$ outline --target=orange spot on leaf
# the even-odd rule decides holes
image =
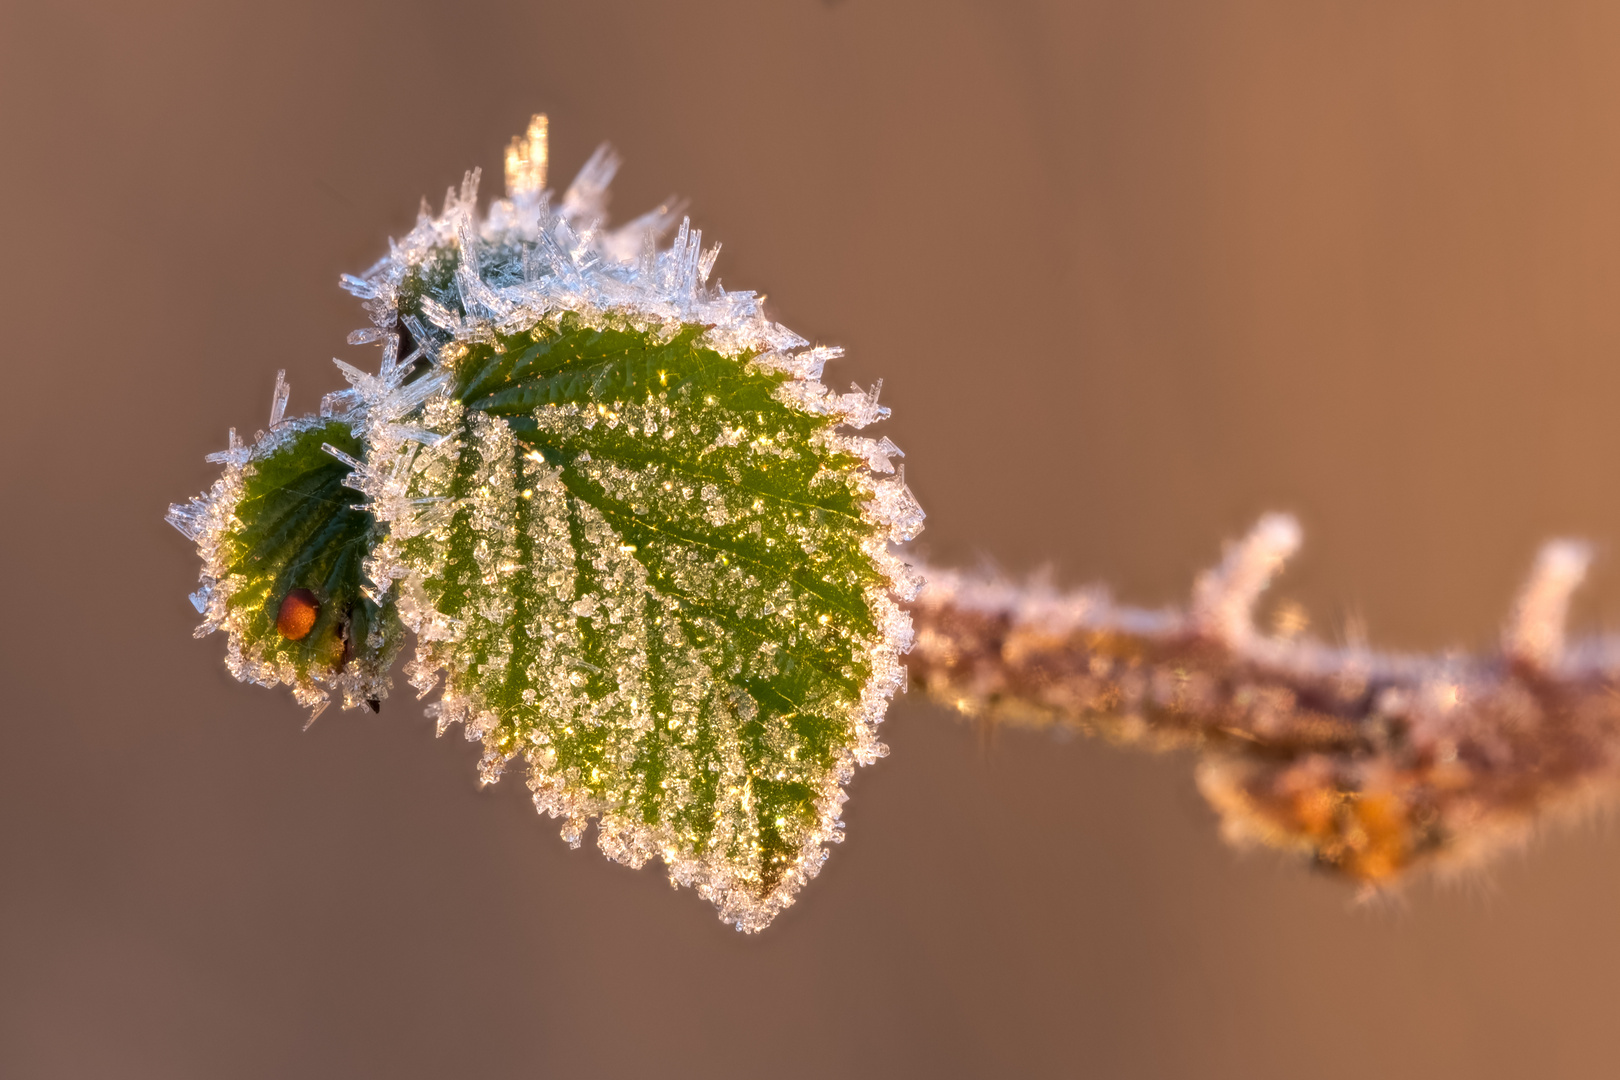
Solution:
[[[309,589],[292,589],[284,598],[279,609],[277,619],[277,630],[285,638],[292,641],[301,640],[311,632],[319,615],[320,605],[314,594]]]

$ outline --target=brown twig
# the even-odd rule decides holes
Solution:
[[[1124,743],[1199,749],[1198,786],[1220,815],[1228,838],[1306,851],[1320,864],[1363,882],[1382,884],[1419,865],[1472,860],[1523,834],[1540,815],[1620,786],[1620,639],[1594,639],[1566,645],[1563,628],[1569,598],[1584,576],[1590,553],[1584,544],[1559,540],[1543,547],[1495,654],[1486,656],[1400,656],[1260,633],[1253,624],[1253,604],[1300,541],[1294,519],[1271,514],[1197,581],[1187,610],[1148,611],[1116,606],[1099,590],[1059,595],[1048,589],[925,569],[929,584],[911,608],[918,638],[907,663],[912,687],[966,714],[1031,726],[1069,725]]]

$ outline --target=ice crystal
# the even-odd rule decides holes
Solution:
[[[614,231],[602,222],[617,157],[601,148],[559,200],[546,190],[546,121],[540,116],[506,153],[507,195],[479,213],[476,170],[368,271],[341,279],[371,317],[349,342],[382,346],[376,374],[336,361],[350,388],[325,396],[319,416],[285,421],[286,383],[278,377],[270,430],[215,457],[227,470],[211,491],[169,514],[204,556],[200,633],[227,630],[232,674],[264,684],[286,683],[317,712],[334,688],[349,706],[380,701],[403,627],[418,638],[407,676],[423,695],[443,684],[429,715],[483,743],[482,779],[521,766],[538,809],[564,820],[563,836],[576,846],[594,817],[600,849],[632,867],[660,857],[675,883],[692,886],[742,931],[761,930],[821,868],[828,843],[841,839],[840,811],[854,767],[885,755],[876,727],[904,677],[899,658],[912,643],[907,601],[919,584],[891,549],[920,530],[923,515],[890,458],[902,456],[895,444],[850,433],[887,416],[876,389],[836,394],[818,380],[837,349],[815,346],[764,316],[759,296],[708,283],[718,250],[690,227],[665,205]],[[276,631],[277,606],[296,588],[320,601],[313,631],[293,642]]]

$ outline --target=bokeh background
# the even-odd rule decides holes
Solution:
[[[626,155],[615,206],[626,217],[676,191],[722,253],[724,284],[764,290],[787,325],[850,348],[839,381],[879,378],[930,525],[918,547],[932,559],[1111,582],[1122,599],[1168,603],[1262,510],[1299,512],[1308,548],[1280,587],[1332,638],[1359,619],[1378,645],[1409,650],[1487,646],[1540,538],[1584,534],[1610,553],[1579,612],[1592,629],[1620,616],[1620,423],[1620,4],[1586,1],[737,0],[733,2],[0,3],[0,843],[0,1076],[53,1077],[1608,1077],[1620,1072],[1620,836],[1601,820],[1559,830],[1480,876],[1369,906],[1286,859],[1222,847],[1183,757],[1149,757],[1023,732],[982,733],[917,699],[897,702],[884,728],[893,756],[854,780],[846,845],[764,936],[738,936],[693,895],[564,845],[514,782],[478,791],[471,745],[433,732],[407,693],[375,715],[327,714],[309,732],[288,696],[231,683],[219,638],[192,640],[195,556],[161,514],[213,479],[201,455],[263,424],[276,368],[288,369],[297,411],[340,383],[327,358],[376,359],[342,342],[363,317],[337,286],[473,164],[498,177],[501,148],[536,109],[550,111],[560,181],[604,138]]]

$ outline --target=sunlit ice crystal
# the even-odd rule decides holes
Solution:
[[[842,831],[841,810],[854,768],[888,752],[876,735],[890,697],[903,686],[911,619],[900,606],[920,585],[892,545],[912,538],[923,522],[891,440],[850,434],[888,416],[877,387],[836,394],[819,377],[841,350],[813,344],[768,318],[756,293],[725,290],[713,276],[718,254],[672,200],[616,229],[606,223],[608,187],[620,160],[604,146],[560,195],[548,190],[547,122],[540,116],[507,148],[504,195],[480,210],[475,170],[366,271],[341,277],[371,321],[347,340],[382,349],[376,371],[338,359],[348,389],[325,395],[318,415],[286,420],[286,381],[278,379],[269,431],[214,456],[227,471],[210,492],[169,514],[203,554],[200,634],[225,629],[232,674],[263,684],[286,683],[315,710],[337,689],[345,706],[376,705],[388,691],[387,665],[407,628],[417,640],[405,674],[418,693],[441,692],[429,709],[441,732],[456,723],[484,748],[479,773],[485,783],[520,768],[539,810],[564,821],[563,837],[577,846],[594,819],[599,848],[632,867],[656,858],[743,931],[763,929],[817,872]],[[273,613],[295,587],[318,610],[307,638],[279,638]]]

